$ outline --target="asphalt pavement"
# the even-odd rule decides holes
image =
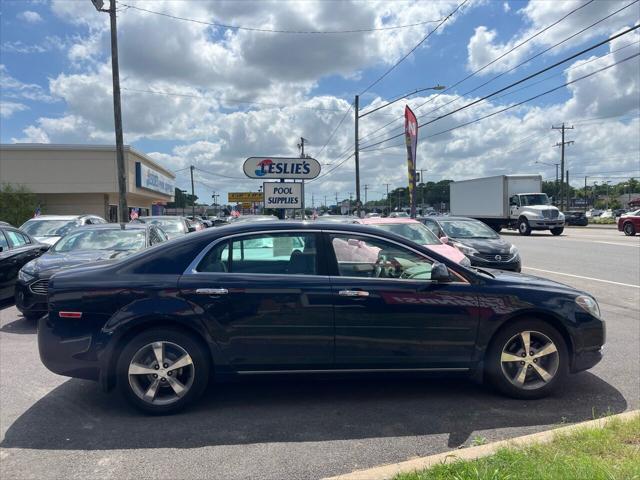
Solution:
[[[404,378],[252,380],[241,383],[212,385],[204,399],[188,412],[168,417],[148,417],[131,410],[115,393],[104,394],[94,382],[64,378],[51,373],[39,362],[34,325],[21,318],[13,306],[0,311],[0,478],[73,479],[77,478],[160,479],[224,478],[229,479],[297,479],[317,478],[444,451],[471,444],[477,436],[492,441],[540,431],[565,423],[583,421],[608,412],[616,413],[640,407],[640,237],[626,237],[612,228],[568,228],[560,238],[540,231],[527,238],[505,232],[504,237],[519,247],[526,273],[549,278],[595,294],[608,325],[604,360],[591,371],[571,376],[555,396],[537,401],[511,400],[462,378]]]

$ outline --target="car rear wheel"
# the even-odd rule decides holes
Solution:
[[[122,395],[136,407],[150,414],[169,414],[179,411],[200,397],[207,386],[210,368],[208,356],[199,343],[192,336],[177,330],[166,328],[159,328],[142,332],[130,340],[125,346],[119,358],[117,366],[117,385]]]
[[[557,228],[553,228],[550,230],[552,234],[552,235],[557,236],[561,235],[563,233],[564,229],[564,227],[561,227]]]
[[[521,236],[522,235],[527,236],[531,234],[531,229],[528,222],[526,218],[523,218],[519,220],[518,225],[518,230]]]
[[[491,384],[501,392],[512,397],[522,399],[532,399],[547,396],[560,384],[569,371],[568,351],[563,338],[557,330],[545,322],[533,319],[516,322],[499,331],[489,347],[486,360],[487,376]]]
[[[629,222],[628,222],[624,225],[623,230],[626,236],[634,236],[636,233],[635,227],[634,227],[633,223]]]

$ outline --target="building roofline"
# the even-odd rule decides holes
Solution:
[[[92,144],[57,144],[35,143],[16,143],[10,144],[0,143],[0,150],[16,151],[37,150],[73,150],[80,151],[84,150],[93,151],[111,151],[115,153],[116,145]],[[144,153],[137,150],[129,145],[124,145],[125,152],[129,152],[142,158],[146,161],[166,174],[171,175],[175,180],[175,173],[160,165],[154,160]]]

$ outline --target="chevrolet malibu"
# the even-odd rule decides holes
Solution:
[[[600,362],[606,330],[596,300],[590,295],[548,280],[513,273],[467,268],[405,238],[378,228],[361,225],[328,223],[250,222],[202,231],[138,253],[112,264],[79,268],[54,274],[49,283],[49,313],[38,321],[39,352],[44,365],[57,374],[99,381],[106,390],[116,387],[133,405],[151,414],[170,414],[194,402],[213,379],[283,373],[296,374],[383,372],[462,372],[486,381],[504,394],[525,399],[544,397],[560,385],[567,374],[587,369]],[[342,245],[363,245],[377,252],[375,258],[344,256]]]

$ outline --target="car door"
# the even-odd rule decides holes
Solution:
[[[15,269],[15,260],[7,239],[2,229],[0,229],[0,301],[13,297],[13,287],[17,273]]]
[[[4,232],[10,248],[8,257],[3,267],[4,273],[3,275],[4,279],[2,282],[4,290],[10,291],[12,296],[15,283],[19,270],[28,262],[38,257],[43,252],[39,247],[32,242],[31,238],[16,230],[12,229],[5,229]]]
[[[398,243],[370,235],[327,232],[325,240],[333,254],[330,262],[332,273],[331,279],[335,310],[335,358],[336,368],[378,369],[467,368],[474,352],[478,320],[477,309],[478,299],[463,276],[452,273],[447,282],[430,281],[430,273],[434,262],[424,254]]]
[[[204,253],[192,268],[180,278],[180,292],[190,300],[204,320],[226,359],[236,371],[255,372],[273,370],[301,370],[329,368],[333,361],[333,311],[331,289],[318,248],[318,233],[302,231],[239,235],[221,240]]]

